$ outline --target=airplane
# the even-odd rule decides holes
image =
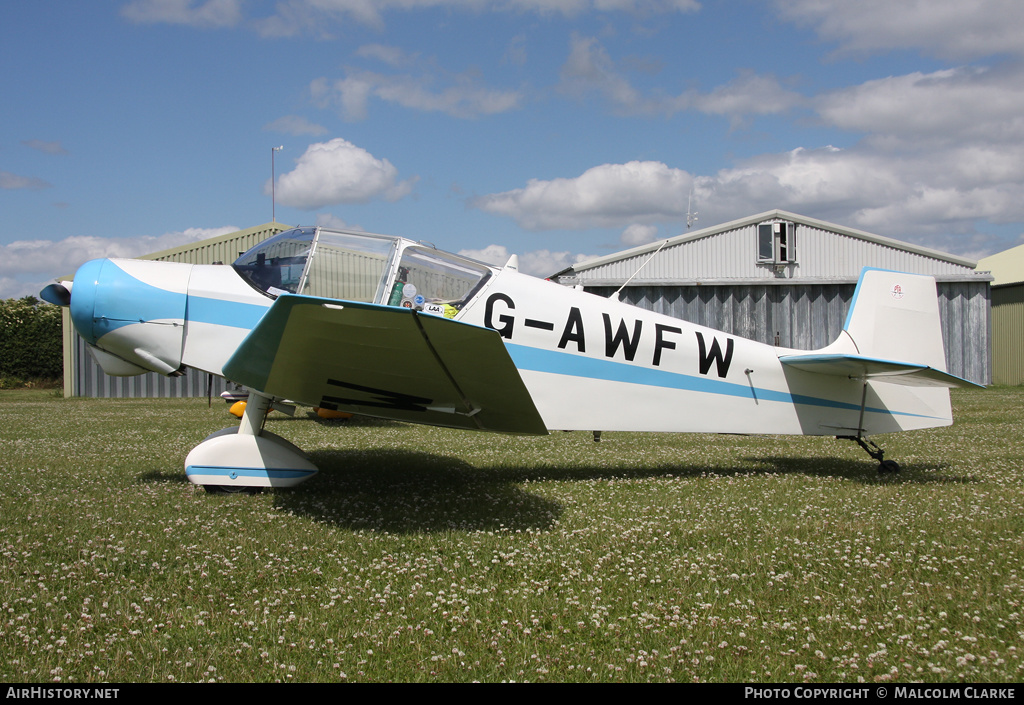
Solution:
[[[299,227],[276,234],[241,255],[232,265],[205,265],[125,259],[97,259],[80,266],[73,280],[48,285],[40,297],[69,308],[72,322],[107,375],[132,375],[153,371],[174,377],[190,367],[229,379],[249,389],[249,401],[239,425],[214,433],[196,446],[185,459],[186,478],[212,492],[291,487],[312,477],[318,469],[297,446],[263,428],[270,408],[292,411],[299,405],[438,426],[516,434],[544,434],[558,430],[629,431],[818,435],[852,439],[878,462],[881,473],[900,469],[869,436],[952,424],[949,387],[977,385],[946,372],[935,281],[932,277],[868,268],[861,273],[842,333],[832,344],[816,352],[781,348],[718,331],[519,272],[516,255],[503,267],[492,266],[405,238],[316,227]]]

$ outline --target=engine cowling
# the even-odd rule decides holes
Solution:
[[[91,347],[102,351],[94,356],[107,374],[122,376],[138,374],[143,371],[154,371],[167,375],[176,374],[181,367],[184,338],[188,285],[193,265],[189,264],[138,260],[101,259],[88,262],[80,267],[75,277],[70,304],[72,321],[79,333]]]

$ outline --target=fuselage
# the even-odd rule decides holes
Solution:
[[[217,375],[282,292],[414,309],[414,315],[434,315],[497,331],[548,429],[841,435],[895,431],[949,424],[948,392],[870,383],[866,388],[863,380],[801,371],[782,364],[778,357],[797,351],[767,345],[522,274],[513,267],[496,268],[399,238],[335,232],[328,239],[315,228],[307,240],[282,234],[263,250],[245,254],[234,266],[185,264],[131,260],[97,260],[82,266],[75,278],[71,307],[75,325],[110,374],[132,374],[152,370],[171,375],[187,366]]]

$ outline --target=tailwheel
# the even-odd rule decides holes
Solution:
[[[900,472],[900,465],[896,461],[890,460],[882,460],[879,465],[878,472],[881,474],[892,473],[896,473]]]
[[[838,439],[853,440],[873,459],[879,462],[878,473],[883,474],[900,472],[900,465],[895,461],[884,459],[884,450],[877,444],[869,439],[865,433],[864,418],[867,400],[868,382],[865,376],[862,380],[862,395],[860,407],[860,417],[857,429],[857,436],[837,436]]]
[[[837,436],[837,439],[851,440],[855,442],[868,453],[871,458],[879,462],[878,470],[879,474],[896,473],[900,472],[900,465],[895,461],[885,459],[883,449],[865,436],[859,435],[857,436]]]

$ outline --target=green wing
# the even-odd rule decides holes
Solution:
[[[264,393],[308,405],[423,424],[524,434],[547,434],[546,428],[497,331],[400,308],[286,294],[278,299],[225,365],[224,372],[229,379]]]

